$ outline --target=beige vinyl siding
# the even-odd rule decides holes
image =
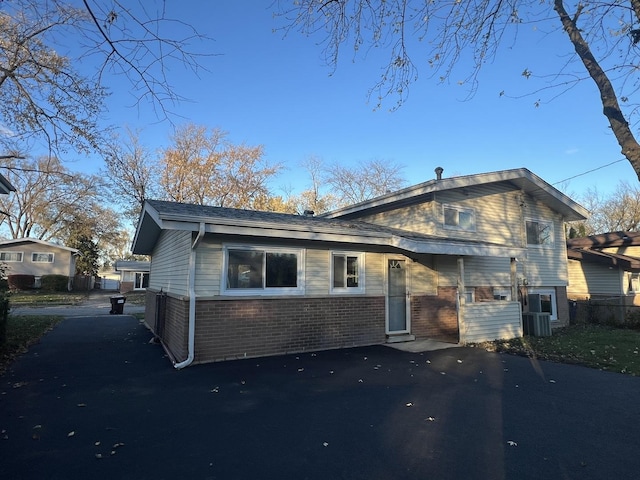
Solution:
[[[553,245],[547,246],[527,245],[527,258],[523,266],[525,270],[525,276],[531,286],[566,286],[568,282],[566,241],[563,221],[561,217],[544,205],[527,203],[525,219],[548,221],[553,222]],[[526,233],[523,238],[526,244]]]
[[[606,253],[610,253],[624,255],[633,257],[640,258],[640,246],[622,246],[618,247],[610,247],[602,248],[601,250]]]
[[[367,295],[381,296],[385,294],[386,276],[386,268],[385,255],[377,253],[366,253],[365,257],[366,275],[366,282],[365,286]]]
[[[151,262],[149,288],[158,289],[162,288],[165,292],[179,295],[188,296],[188,287],[189,259],[191,247],[191,232],[183,231],[166,230],[161,232],[160,237],[154,249]]]
[[[437,295],[438,279],[438,273],[433,265],[435,260],[433,255],[422,255],[417,257],[415,262],[410,262],[411,274],[411,291],[413,295]]]
[[[511,284],[510,263],[510,258],[490,257],[464,257],[465,285],[469,287],[478,286],[484,286],[508,288]],[[447,286],[457,286],[458,278],[458,272],[457,257],[451,256],[437,256],[436,261],[438,273],[438,285],[442,287]]]
[[[305,277],[306,295],[325,296],[329,294],[330,280],[330,254],[328,250],[308,249],[306,252],[306,260]]]
[[[522,329],[521,310],[519,302],[481,302],[466,304],[460,306],[460,314],[462,319],[460,329],[460,339],[461,343],[481,342],[502,339],[509,339],[519,337],[523,334]]]
[[[569,285],[567,289],[568,296],[575,299],[579,299],[588,298],[592,296],[613,296],[622,294],[621,273],[618,269],[610,269],[606,266],[572,260],[568,260],[569,281]]]
[[[2,248],[1,251],[6,252],[23,252],[23,257],[22,262],[5,262],[6,271],[6,275],[17,274],[33,275],[36,277],[40,277],[51,274],[68,276],[74,277],[75,273],[72,269],[72,253],[66,250],[36,243],[26,242],[24,243],[14,244],[9,247]],[[54,254],[54,260],[52,263],[44,262],[32,262],[32,253]]]
[[[505,245],[521,245],[522,231],[522,212],[519,199],[521,193],[512,191],[495,191],[495,187],[488,185],[473,191],[465,190],[467,194],[456,192],[445,192],[438,194],[435,211],[437,228],[434,233],[438,235],[469,240],[477,240]],[[468,231],[444,226],[444,212],[443,207],[446,205],[474,210],[475,219],[475,231]]]
[[[196,275],[195,282],[196,296],[200,297],[202,296],[206,297],[220,295],[222,274],[223,256],[222,244],[214,241],[205,236],[203,240],[198,246],[196,250]]]
[[[370,215],[363,215],[357,219],[376,224],[426,234],[435,234],[437,227],[435,220],[435,206],[432,201],[418,204]]]

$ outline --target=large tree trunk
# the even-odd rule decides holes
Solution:
[[[581,34],[577,26],[577,22],[583,7],[579,5],[574,17],[570,17],[565,8],[562,0],[554,0],[554,9],[558,14],[565,30],[577,53],[599,90],[603,107],[603,113],[607,118],[614,134],[621,148],[622,154],[629,160],[640,180],[640,147],[621,111],[615,91],[608,77],[595,58],[589,46]],[[630,0],[634,8],[638,6],[638,0]]]

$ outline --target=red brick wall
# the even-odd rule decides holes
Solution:
[[[385,343],[385,297],[339,296],[329,298],[297,298],[233,299],[198,301],[196,305],[196,321],[195,364],[235,358],[254,357]],[[167,317],[165,326],[164,343],[178,362],[187,357],[188,314],[188,301],[168,297],[167,302]],[[153,328],[155,315],[144,319]],[[154,301],[147,292],[147,305]]]
[[[431,295],[417,296],[413,296],[411,300],[412,318],[412,333],[418,338],[429,338],[438,339],[446,341],[458,342],[459,337],[456,304],[457,287],[438,287],[438,292],[437,296]]]

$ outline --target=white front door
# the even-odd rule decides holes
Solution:
[[[407,269],[406,261],[402,259],[387,259],[387,334],[406,333],[410,332],[410,323],[409,292],[407,282]]]

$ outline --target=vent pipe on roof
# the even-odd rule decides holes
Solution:
[[[436,180],[441,180],[442,178],[442,174],[444,170],[442,167],[436,167],[435,170],[436,176]]]

